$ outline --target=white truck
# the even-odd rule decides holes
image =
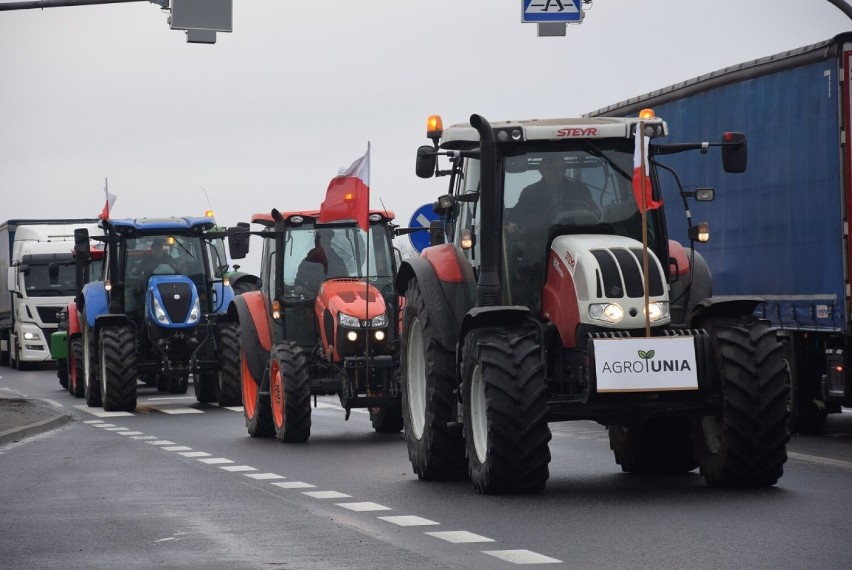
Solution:
[[[58,327],[58,313],[75,298],[75,268],[73,260],[74,228],[87,227],[91,234],[102,234],[95,219],[13,219],[0,224],[0,363],[20,369],[28,365],[52,360],[50,353],[50,334]],[[51,279],[48,272],[52,263],[58,270],[58,279]]]

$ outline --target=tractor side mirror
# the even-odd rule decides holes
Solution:
[[[249,251],[250,240],[249,225],[244,223],[238,223],[236,227],[231,227],[227,228],[229,253],[232,259],[244,259],[247,255]]]
[[[419,147],[417,151],[416,170],[416,175],[421,178],[430,178],[434,176],[437,163],[437,155],[434,147],[428,145],[424,145]]]
[[[89,260],[91,256],[90,253],[90,241],[88,229],[84,228],[79,228],[74,230],[74,253],[77,260],[85,262]]]
[[[722,151],[723,168],[725,172],[734,173],[741,173],[745,171],[747,166],[747,141],[744,133],[736,132],[724,132],[722,139],[723,144]]]

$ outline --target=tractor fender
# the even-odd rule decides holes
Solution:
[[[235,295],[250,291],[256,291],[260,289],[260,280],[258,277],[251,274],[238,271],[229,273],[228,278]]]
[[[455,351],[459,331],[464,317],[474,304],[475,280],[472,269],[467,261],[461,258],[453,244],[443,244],[425,249],[420,257],[407,260],[401,265],[396,282],[398,290],[403,297],[410,282],[415,276],[428,308],[430,316],[438,321],[436,329],[441,332],[440,342],[445,349]]]
[[[108,313],[108,302],[104,285],[104,281],[87,283],[82,289],[82,293],[84,304],[85,319],[87,324],[90,328],[94,328],[96,319],[100,315]]]
[[[128,326],[136,328],[134,322],[124,314],[101,314],[96,317],[94,325],[94,330],[95,338],[98,338],[102,328],[109,326],[117,327]]]
[[[669,256],[670,306],[672,322],[680,324],[685,322],[689,315],[703,299],[712,297],[712,276],[708,265],[702,255],[697,251],[688,252],[680,243],[669,239]]]
[[[70,303],[67,307],[68,317],[67,334],[69,339],[73,336],[81,334],[82,330],[80,320],[80,316],[77,310],[75,303]]]
[[[213,283],[212,291],[214,292],[213,313],[217,315],[220,315],[225,313],[227,307],[232,303],[235,296],[234,292],[231,286],[227,285],[222,282]]]
[[[687,328],[700,328],[704,320],[710,318],[721,318],[752,315],[757,307],[765,301],[762,298],[753,296],[719,296],[717,297],[709,297],[697,303],[687,318],[686,322]]]
[[[267,309],[267,303],[260,291],[251,291],[235,297],[233,305],[237,313],[240,327],[240,340],[241,350],[249,373],[256,384],[260,387],[264,377],[272,345],[271,325]]]
[[[458,337],[458,349],[456,353],[456,361],[457,371],[461,371],[461,356],[466,336],[471,331],[484,328],[501,328],[506,329],[510,328],[527,327],[537,331],[537,342],[543,347],[544,328],[542,324],[535,316],[531,309],[525,306],[497,306],[495,307],[475,307],[464,315]],[[461,378],[460,372],[457,377]]]

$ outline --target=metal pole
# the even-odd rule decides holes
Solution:
[[[647,206],[646,170],[647,166],[646,161],[646,156],[644,126],[644,121],[640,121],[637,126],[640,134],[639,138],[640,144],[640,155],[641,159],[640,164],[641,202],[642,237],[643,253],[643,274],[645,326],[645,333],[646,337],[651,337],[650,324],[649,299],[649,260],[648,245],[647,214],[648,204]]]
[[[166,9],[169,5],[169,0],[32,0],[30,1],[24,1],[0,3],[0,11],[32,9],[39,9],[61,7],[108,4],[115,3],[138,2],[144,1],[159,5]]]

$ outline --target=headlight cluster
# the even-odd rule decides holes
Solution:
[[[603,321],[607,323],[616,324],[622,321],[624,317],[624,309],[619,305],[615,303],[601,303],[599,304],[591,304],[589,307],[589,317],[595,320]],[[654,322],[665,319],[669,317],[669,307],[668,302],[655,302],[649,304],[649,309],[650,321]]]
[[[338,322],[341,326],[353,329],[369,328],[373,338],[377,341],[383,341],[386,336],[386,331],[380,330],[388,325],[388,318],[386,312],[369,320],[361,320],[356,317],[343,313],[339,313],[338,318]],[[362,333],[356,330],[348,330],[344,335],[347,340],[351,342],[356,342],[360,337]]]
[[[154,314],[158,322],[162,324],[169,324],[170,322],[168,315],[156,297],[154,296],[152,305]],[[201,312],[199,299],[195,298],[189,312],[186,324],[194,324],[199,321]]]

